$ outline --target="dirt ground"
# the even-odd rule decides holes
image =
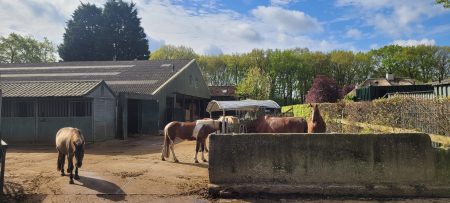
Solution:
[[[207,163],[193,164],[193,154],[195,147],[195,142],[183,142],[175,145],[175,151],[181,163],[174,163],[171,158],[167,161],[161,161],[160,157],[163,137],[159,136],[149,136],[138,138],[131,138],[127,140],[113,140],[101,143],[91,144],[86,147],[83,165],[79,170],[80,180],[73,185],[69,185],[69,176],[62,177],[56,169],[56,162],[57,154],[54,146],[26,146],[16,147],[12,146],[8,149],[6,162],[5,185],[4,191],[8,196],[20,201],[26,200],[31,201],[56,202],[76,200],[82,202],[120,201],[130,199],[144,202],[148,200],[175,201],[195,200],[197,202],[207,201],[205,198],[208,179]]]
[[[193,202],[197,203],[208,202],[318,202],[445,202],[450,202],[450,199],[398,199],[384,200],[362,199],[328,199],[306,198],[284,199],[212,199],[207,196],[208,170],[207,163],[193,164],[193,154],[195,147],[195,142],[180,142],[176,144],[175,151],[181,163],[174,163],[171,158],[167,161],[161,161],[160,157],[163,137],[157,136],[138,137],[127,140],[113,140],[101,143],[92,144],[87,146],[83,167],[78,171],[81,179],[70,186],[68,176],[62,177],[56,169],[57,152],[54,146],[12,146],[8,149],[6,162],[5,185],[4,191],[7,196],[1,202],[148,202]]]

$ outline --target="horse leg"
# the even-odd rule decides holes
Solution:
[[[202,156],[202,161],[204,162],[208,162],[207,161],[204,156],[204,151],[206,150],[206,146],[204,141],[202,144],[201,154]]]
[[[64,170],[65,160],[65,154],[60,153],[61,155],[61,159],[60,163],[61,165],[60,166],[61,176],[65,176]]]
[[[200,149],[200,144],[197,140],[196,142],[196,148],[194,160],[195,163],[199,163],[197,157],[198,153]]]
[[[69,183],[72,184],[74,184],[73,177],[73,155],[74,154],[70,153],[67,155],[68,159],[68,170],[70,174],[70,179]]]
[[[170,148],[172,152],[173,156],[174,162],[179,162],[179,161],[176,157],[174,150],[174,143],[171,139],[170,144]]]
[[[75,170],[75,174],[74,178],[75,180],[79,180],[80,178],[78,174],[78,167],[76,167]]]
[[[61,176],[62,176],[66,175],[64,173],[64,169],[63,171],[64,165],[62,163],[65,157],[63,157],[63,154],[58,150],[57,166],[57,171],[60,171],[61,172]]]

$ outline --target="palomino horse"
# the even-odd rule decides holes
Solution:
[[[312,107],[312,115],[311,119],[308,123],[308,133],[325,133],[326,131],[326,124],[323,119],[321,115],[317,104],[310,105],[311,109]]]
[[[227,127],[225,129],[226,133],[235,132],[241,131],[240,130],[240,123],[238,117],[232,116],[220,116],[218,120],[224,122],[225,122]]]
[[[220,130],[221,125],[221,121],[215,121],[211,119],[205,120],[199,120],[196,122],[181,122],[175,121],[171,122],[165,126],[164,131],[164,143],[161,158],[163,161],[170,156],[170,150],[173,156],[174,162],[180,162],[176,157],[174,150],[174,142],[176,137],[186,140],[191,140],[189,141],[197,140],[197,148],[204,150],[206,150],[205,143],[204,145],[206,139],[209,134],[203,134],[209,130],[205,128],[206,129],[197,128],[198,132],[194,137],[194,130],[197,124],[200,125],[213,125],[215,129]],[[204,121],[210,121],[208,122],[202,122]],[[196,150],[197,155],[198,150]]]
[[[65,175],[64,171],[65,157],[67,154],[68,163],[68,167],[67,172],[70,173],[70,184],[74,184],[73,178],[79,181],[80,177],[78,175],[78,168],[81,168],[84,155],[84,145],[85,143],[84,138],[80,130],[76,128],[66,127],[59,130],[56,135],[56,148],[58,151],[57,170],[61,172],[62,177]],[[75,177],[73,177],[73,158],[75,155],[76,162]]]
[[[250,133],[307,133],[307,123],[305,119],[297,117],[276,117],[264,116],[260,116],[255,120],[249,122],[247,126],[247,131]]]

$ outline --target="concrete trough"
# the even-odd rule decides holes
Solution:
[[[445,150],[433,148],[429,135],[420,133],[397,133],[395,134],[214,134],[210,135],[209,170],[209,190],[212,195],[224,197],[231,196],[245,196],[257,194],[280,195],[356,196],[375,197],[450,197],[450,153]]]

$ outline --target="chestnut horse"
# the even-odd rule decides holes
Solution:
[[[312,114],[311,119],[308,123],[308,133],[325,133],[326,131],[326,124],[323,119],[320,113],[320,111],[317,104],[316,104],[311,105],[310,103],[310,107],[312,108]]]
[[[56,143],[56,148],[58,151],[57,170],[61,172],[62,177],[65,175],[64,171],[65,157],[67,154],[68,163],[68,167],[67,172],[70,173],[70,184],[74,184],[73,178],[80,180],[78,173],[78,168],[81,168],[84,155],[84,145],[85,143],[84,138],[80,130],[76,128],[68,127],[64,127],[66,128],[62,128],[57,132],[55,141]],[[73,158],[75,155],[76,162],[75,177],[73,177]]]
[[[247,131],[250,133],[307,133],[307,123],[305,119],[297,117],[276,117],[264,116],[260,116],[255,120],[251,121],[247,126]]]
[[[196,150],[196,155],[199,150],[207,150],[205,144],[206,137],[210,134],[203,134],[209,130],[198,128],[198,132],[194,135],[194,131],[199,121],[198,125],[210,125],[207,123],[199,122],[200,121],[209,121],[216,127],[220,130],[221,125],[220,121],[209,120],[203,119],[205,120],[199,120],[196,122],[181,122],[175,121],[171,122],[165,126],[164,131],[164,143],[161,158],[163,161],[170,156],[170,150],[172,153],[174,162],[180,162],[176,157],[174,150],[174,142],[177,137],[184,140],[194,141],[195,139],[197,142],[197,146],[198,150]]]

